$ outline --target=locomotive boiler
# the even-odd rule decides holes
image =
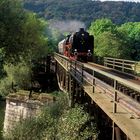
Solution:
[[[60,53],[68,57],[69,59],[74,60],[82,61],[86,62],[87,61],[91,61],[93,56],[94,44],[94,37],[87,32],[82,28],[79,28],[81,29],[77,32],[75,32],[67,36],[64,40],[60,41],[58,45],[58,49],[59,53]]]

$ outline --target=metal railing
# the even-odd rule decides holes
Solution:
[[[140,130],[137,126],[137,124],[139,127],[139,121],[140,120],[136,119],[131,120],[130,117],[140,118],[140,105],[138,102],[124,94],[124,93],[120,91],[118,85],[122,85],[131,89],[133,89],[133,91],[135,91],[140,94],[140,89],[139,85],[132,82],[128,81],[127,80],[111,74],[107,72],[87,64],[83,64],[78,62],[79,61],[70,61],[62,55],[56,54],[55,55],[56,62],[69,72],[74,79],[75,80],[82,86],[85,91],[91,98],[111,119],[115,120],[115,122],[125,133],[126,131],[126,135],[132,139],[139,140],[139,130]],[[122,125],[120,122],[122,123],[122,120],[125,121]],[[135,128],[134,126],[136,126],[136,128],[137,129],[131,129],[133,128],[131,127]],[[108,82],[104,81],[108,78]],[[134,124],[134,121],[136,121],[135,125]],[[104,78],[103,80],[102,77],[104,77]],[[71,91],[72,90],[68,91],[71,92]],[[127,118],[126,116],[127,113]]]
[[[57,53],[54,53],[55,59],[60,62],[60,66],[61,64],[63,68],[64,68],[67,72],[70,66],[70,62],[68,58],[64,56]]]
[[[92,75],[90,74],[86,71],[84,71],[84,78],[86,82],[90,84],[94,88],[93,91],[97,88],[100,89],[101,92],[106,94],[109,98],[111,98],[114,104],[113,108],[113,112],[116,113],[117,111],[117,105],[118,103],[123,107],[128,110],[133,114],[137,116],[140,116],[140,104],[135,101],[134,99],[130,98],[126,95],[120,91],[119,92],[118,85],[120,85],[120,84],[127,88],[132,89],[134,91],[139,93],[140,95],[140,89],[139,85],[136,84],[132,82],[128,81],[127,80],[116,76],[104,71],[98,69],[90,66],[87,65],[89,64],[84,64],[84,69],[88,68],[89,69],[93,71],[92,73],[93,73]],[[105,78],[103,79],[108,79],[109,82],[104,81],[102,78],[103,77]],[[134,108],[137,106],[139,108]]]
[[[123,59],[119,59],[107,57],[104,57],[104,66],[112,68],[120,71],[123,72],[130,74],[136,74],[138,62],[136,61],[127,60]]]
[[[77,61],[70,61],[65,57],[61,55],[57,54],[55,54],[55,58],[58,62],[64,68],[83,86],[87,85],[85,86],[91,85],[89,86],[93,87],[93,94],[96,88],[97,88],[104,93],[113,100],[114,104],[113,108],[113,112],[116,113],[117,111],[117,105],[118,103],[129,110],[131,112],[132,112],[137,115],[140,116],[140,104],[135,101],[120,91],[118,89],[118,84],[120,84],[139,93],[140,93],[140,89],[139,85],[136,84],[127,80],[111,74],[107,72],[101,70],[97,68],[90,66],[87,64],[83,64]],[[104,77],[104,79],[108,79],[109,83],[103,80],[102,77]],[[134,108],[137,106],[139,108]],[[92,72],[89,72],[90,71]]]

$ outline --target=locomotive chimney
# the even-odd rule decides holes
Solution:
[[[84,28],[80,28],[80,31],[84,31]]]

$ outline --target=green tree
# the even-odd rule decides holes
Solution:
[[[60,118],[58,124],[58,133],[57,135],[58,139],[63,140],[85,140],[92,137],[93,139],[97,139],[98,134],[95,123],[90,120],[89,114],[88,114],[84,112],[82,107],[77,106],[75,107],[70,109],[64,112]]]
[[[121,24],[130,21],[134,22],[135,21],[140,21],[140,15],[139,17],[140,9],[140,3],[125,2],[125,4],[123,1],[113,2],[114,1],[108,2],[102,2],[98,0],[73,0],[58,0],[60,1],[52,0],[24,0],[25,2],[25,8],[33,11],[37,13],[38,13],[38,15],[47,19],[48,20],[52,19],[63,20],[70,20],[74,19],[79,21],[83,21],[88,27],[92,21],[97,19],[104,18],[110,18],[114,23],[119,24]]]
[[[110,32],[105,32],[99,35],[98,36],[95,41],[96,45],[95,46],[95,53],[97,56],[104,57],[112,57],[116,58],[131,59],[131,48],[128,47],[124,40],[123,40],[115,34],[113,34]]]
[[[2,78],[4,74],[4,70],[3,66],[4,62],[3,63],[4,54],[3,49],[0,49],[0,78]]]
[[[37,19],[37,17],[35,14],[31,13],[28,12],[24,10],[21,4],[18,0],[12,0],[14,1],[8,0],[1,0],[0,3],[0,32],[0,48],[2,48],[4,50],[5,54],[5,59],[6,61],[14,63],[15,61],[19,61],[21,57],[27,58],[29,55],[29,58],[37,55],[40,50],[44,49],[45,46],[47,46],[47,40],[43,32],[45,31],[46,25],[42,20]],[[46,51],[41,51],[44,52]]]
[[[108,31],[113,32],[114,31],[116,26],[115,27],[115,23],[114,25],[111,20],[106,18],[102,18],[104,19],[98,19],[94,22],[92,22],[90,27],[89,28],[89,33],[95,36],[95,37],[104,32]]]
[[[118,29],[118,30],[122,35],[127,42],[128,46],[130,46],[132,48],[131,51],[131,56],[133,60],[140,60],[140,22],[127,22],[129,23],[122,24]]]
[[[127,41],[127,37],[126,33],[125,35],[121,32],[120,31],[119,27],[118,27],[111,22],[111,20],[107,19],[100,19],[102,20],[98,20],[92,23],[89,29],[90,34],[93,34],[95,39],[94,46],[95,47],[94,50],[95,55],[102,57],[108,56],[109,57],[121,58],[126,59],[132,59],[131,56],[132,47],[131,46]]]
[[[25,87],[25,85],[28,85],[30,80],[31,66],[32,66],[31,61],[33,59],[35,60],[46,55],[47,54],[49,49],[47,47],[48,39],[46,34],[45,33],[46,28],[48,28],[47,22],[42,19],[38,19],[36,14],[30,12],[23,9],[23,6],[20,0],[1,0],[0,3],[0,56],[0,78],[4,78],[0,80],[0,86],[1,92],[0,94],[5,95],[10,91],[12,86],[11,85],[12,82],[16,83],[21,88]]]
[[[11,88],[17,89],[15,90],[22,89],[29,89],[31,82],[31,75],[32,71],[31,69],[31,65],[29,65],[25,62],[21,62],[15,65],[11,64],[5,64],[4,66],[4,70],[6,74],[6,76],[1,79],[0,82],[0,95],[5,96],[9,94],[13,89]]]

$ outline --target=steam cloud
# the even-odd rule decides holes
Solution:
[[[74,32],[79,30],[79,28],[85,28],[85,24],[83,22],[75,20],[71,20],[61,21],[54,20],[56,21],[50,21],[50,28],[56,29],[60,31],[58,32],[63,32],[61,33],[66,32]]]

